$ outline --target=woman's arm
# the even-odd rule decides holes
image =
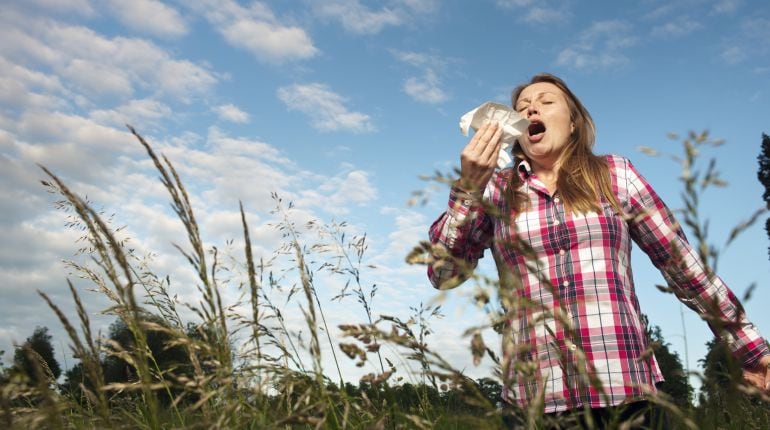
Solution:
[[[629,227],[632,238],[650,258],[662,274],[679,299],[706,319],[713,332],[727,342],[734,356],[742,361],[744,369],[756,369],[760,363],[770,362],[770,350],[754,325],[747,319],[742,306],[734,294],[719,277],[708,271],[698,255],[688,242],[681,228],[671,212],[652,188],[628,160],[616,156],[614,162],[624,206],[630,216]],[[765,389],[764,382],[760,388]]]
[[[433,246],[433,259],[428,268],[428,277],[435,288],[442,289],[448,289],[456,287],[468,278],[477,265],[478,260],[482,257],[485,249],[491,246],[493,227],[490,217],[485,214],[481,202],[481,193],[469,193],[462,190],[455,184],[450,191],[448,208],[431,226],[429,232],[430,241]]]
[[[430,229],[430,241],[433,246],[432,261],[428,268],[428,276],[434,286],[439,289],[447,289],[455,287],[464,281],[476,267],[479,258],[483,256],[484,249],[490,246],[493,233],[492,221],[485,215],[482,204],[482,194],[494,173],[499,150],[502,127],[496,123],[487,123],[480,127],[461,153],[461,177],[452,187],[447,211],[442,214],[433,224]]]

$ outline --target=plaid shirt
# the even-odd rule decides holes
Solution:
[[[614,191],[625,214],[617,215],[609,203],[602,201],[602,213],[578,214],[567,212],[557,193],[552,196],[526,163],[520,163],[516,172],[511,169],[495,172],[484,193],[485,205],[509,214],[502,191],[513,174],[518,173],[524,182],[521,189],[530,199],[529,209],[507,222],[487,214],[478,200],[454,187],[450,192],[449,208],[430,227],[430,242],[445,247],[454,259],[439,259],[427,268],[429,277],[435,288],[452,287],[462,280],[461,266],[475,267],[487,247],[491,249],[499,267],[519,275],[521,283],[514,296],[538,307],[527,306],[509,321],[514,349],[514,362],[521,364],[530,361],[537,370],[534,378],[511,373],[511,384],[504,392],[509,401],[525,406],[542,389],[546,414],[584,406],[595,407],[611,406],[655,391],[655,384],[663,379],[654,356],[646,352],[648,342],[633,282],[630,261],[632,238],[650,258],[682,302],[702,315],[716,312],[720,320],[733,323],[721,324],[723,331],[709,322],[716,335],[718,330],[737,357],[749,368],[770,351],[757,330],[744,316],[740,303],[720,278],[708,274],[669,210],[651,187],[626,158],[610,155],[608,161]],[[537,254],[536,263],[510,247],[517,236]],[[587,384],[587,374],[602,384]]]

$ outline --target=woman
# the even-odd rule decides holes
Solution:
[[[539,398],[547,414],[591,408],[597,417],[645,398],[663,378],[654,357],[650,354],[632,279],[630,263],[631,240],[635,241],[663,274],[673,291],[684,303],[702,315],[717,313],[718,319],[709,319],[711,329],[727,341],[734,355],[743,363],[745,379],[764,391],[770,382],[770,350],[754,326],[745,318],[738,300],[719,278],[709,273],[692,249],[668,208],[628,160],[616,155],[598,156],[591,153],[596,133],[591,115],[560,78],[544,73],[512,91],[513,108],[531,122],[513,149],[513,168],[495,171],[502,129],[493,123],[480,127],[461,153],[461,178],[452,186],[448,208],[429,229],[435,257],[427,272],[435,288],[452,288],[467,278],[486,248],[491,248],[502,280],[513,279],[510,297],[503,304],[509,314],[504,338],[512,347],[503,349],[512,364],[530,362],[535,370],[528,378],[507,365],[507,401],[524,407]]]

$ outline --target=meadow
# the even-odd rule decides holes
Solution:
[[[19,347],[31,368],[26,372],[13,367],[0,370],[0,426],[11,429],[171,428],[316,429],[428,429],[575,428],[570,417],[545,417],[537,400],[526,409],[505,405],[500,394],[512,377],[534,378],[534,366],[513,360],[515,344],[486,345],[481,334],[493,330],[506,339],[506,321],[528,306],[515,299],[516,279],[491,279],[470,273],[475,294],[472,305],[501,302],[484,325],[468,327],[465,332],[474,361],[491,360],[496,371],[475,381],[456,368],[428,343],[431,320],[441,309],[414,303],[411,315],[384,315],[373,312],[377,289],[360,278],[367,250],[366,236],[346,236],[345,223],[326,223],[317,219],[300,226],[291,221],[292,204],[274,195],[275,211],[283,221],[273,227],[282,234],[283,243],[270,258],[254,258],[247,215],[241,206],[244,247],[235,262],[223,258],[217,247],[203,243],[187,190],[170,160],[157,153],[135,130],[131,129],[155,166],[186,235],[186,244],[177,247],[196,275],[198,298],[182,313],[171,280],[147,270],[147,264],[129,248],[107,218],[48,169],[43,186],[62,197],[59,208],[71,215],[72,226],[82,230],[85,263],[71,263],[71,269],[111,301],[107,312],[117,318],[109,336],[97,336],[88,316],[104,310],[85,309],[80,291],[70,282],[72,303],[56,303],[44,292],[39,292],[69,334],[69,344],[78,363],[67,371],[63,384],[43,358],[30,347]],[[769,398],[741,381],[737,366],[719,343],[714,342],[701,372],[703,391],[696,399],[670,388],[649,394],[648,399],[666,413],[658,428],[725,429],[762,428],[770,422]],[[713,160],[701,161],[702,152],[722,142],[712,141],[705,132],[675,138],[681,141],[684,154],[675,158],[681,165],[684,208],[680,216],[703,260],[714,267],[720,251],[711,245],[697,203],[707,187],[723,185]],[[347,278],[342,298],[358,304],[365,319],[329,328],[317,287],[323,276]],[[302,336],[289,329],[273,292],[281,288],[302,310],[305,325]],[[343,381],[339,360],[354,360],[358,365],[373,364],[378,371],[366,375],[356,384]],[[426,264],[450,256],[423,242],[406,257],[406,264]],[[649,352],[671,357],[673,369],[687,386],[678,356],[669,352],[661,333],[650,326],[652,341]],[[767,212],[762,208],[729,233],[733,239]],[[567,361],[581,377],[580,383],[597,384],[585,367]],[[235,288],[241,293],[236,304],[223,299],[224,288]],[[328,333],[340,329],[346,340],[336,345]],[[71,322],[62,310],[74,306],[79,320]],[[452,175],[436,175],[428,180],[445,185]],[[332,362],[324,361],[322,344],[334,351]],[[380,353],[384,348],[397,353],[399,360],[389,360]],[[630,428],[631,422],[615,422],[617,428]],[[527,253],[526,245],[519,243],[519,251]]]

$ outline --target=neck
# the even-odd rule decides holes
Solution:
[[[532,171],[537,177],[546,187],[551,195],[556,191],[558,178],[558,174],[560,163],[548,160],[529,160]]]
[[[559,163],[555,162],[540,160],[536,161],[532,160],[530,162],[534,174],[535,174],[542,180],[555,183],[558,178]]]

